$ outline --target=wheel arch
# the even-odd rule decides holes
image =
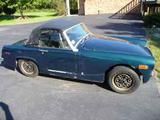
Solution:
[[[39,71],[40,69],[38,63],[35,59],[28,57],[17,57],[16,60],[16,66],[17,68],[17,64],[18,60],[29,60],[33,62],[37,65]]]
[[[108,69],[105,71],[105,78],[104,79],[105,81],[108,76],[108,73],[114,68],[120,66],[128,67],[129,68],[136,72],[140,79],[141,80],[142,80],[141,76],[142,76],[141,72],[136,68],[133,66],[126,64],[117,64],[113,66],[112,66]]]

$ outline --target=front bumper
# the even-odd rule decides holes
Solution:
[[[152,76],[154,76],[154,70],[149,70],[145,71],[141,71],[141,72],[143,75],[143,83],[145,83],[149,81]]]

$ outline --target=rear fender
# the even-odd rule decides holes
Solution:
[[[23,60],[29,60],[33,62],[37,65],[38,65],[38,62],[33,58],[29,57],[19,56],[20,57],[16,57],[16,66],[18,61],[18,60],[22,59]]]

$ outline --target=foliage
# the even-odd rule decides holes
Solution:
[[[59,15],[64,15],[65,13],[65,0],[34,0],[32,5],[31,8],[34,9],[52,9],[56,10]]]
[[[71,12],[71,14],[77,14],[78,12],[78,5],[77,0],[70,0]]]
[[[5,14],[1,15],[0,16],[0,25],[10,25],[21,24],[25,24],[32,23],[41,22],[53,19],[58,17],[56,12],[54,10],[46,9],[39,10],[33,9],[35,10],[24,10],[24,13],[26,18],[24,19],[20,19],[19,16],[20,18],[20,13],[18,12],[15,13],[14,16],[4,15]]]
[[[77,0],[70,0],[70,4],[71,8],[72,9],[76,10],[78,7],[78,5]]]
[[[148,34],[150,38],[149,47],[151,50],[154,56],[156,61],[156,65],[155,68],[158,73],[158,77],[160,78],[160,53],[159,55],[160,51],[160,30],[159,30],[156,28],[151,28],[153,29],[149,29],[147,30],[147,34]]]
[[[154,14],[148,15],[144,17],[144,22],[145,26],[150,28],[155,25],[156,27],[160,27],[160,13],[156,13]]]
[[[52,9],[56,10],[59,15],[64,15],[65,13],[65,0],[0,0],[0,13],[2,13],[2,9],[4,13],[8,15],[14,14],[16,11],[16,9],[19,10],[20,13],[22,18],[26,18],[25,17],[23,13],[24,10],[29,9]]]
[[[4,6],[3,7],[3,12],[7,15],[11,15],[15,13],[16,11],[16,7],[15,6],[11,6],[11,7],[6,5]]]
[[[16,11],[16,1],[14,0],[0,0],[0,13],[4,12],[5,14],[10,15],[15,13]]]
[[[0,14],[3,12],[3,8],[2,10],[3,4],[1,0],[0,3]]]
[[[60,15],[62,15],[66,14],[65,11],[65,1],[63,0],[55,0],[55,8],[56,12]]]
[[[55,2],[54,4],[55,0],[34,0],[32,5],[30,7],[33,9],[50,9],[55,7]]]
[[[32,3],[32,0],[16,0],[17,6],[20,12],[21,17],[24,18],[25,18],[24,14],[23,13],[24,9],[26,9],[28,5]]]
[[[3,11],[3,10],[0,6],[0,15]]]

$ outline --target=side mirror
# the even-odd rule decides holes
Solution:
[[[74,46],[76,42],[75,41],[75,40],[71,40],[71,42]]]

